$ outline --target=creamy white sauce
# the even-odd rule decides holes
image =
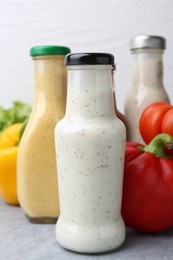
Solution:
[[[162,52],[151,50],[153,51],[140,51],[133,54],[133,73],[132,86],[127,96],[124,109],[125,109],[125,115],[127,130],[127,140],[135,142],[144,143],[144,142],[140,134],[139,127],[139,121],[142,113],[146,106],[154,102],[159,101],[169,102],[169,99],[163,85],[162,74]]]
[[[102,252],[114,249],[121,245],[125,238],[125,227],[121,215],[121,208],[122,188],[124,159],[125,137],[126,133],[125,128],[121,121],[114,116],[112,91],[110,66],[101,66],[102,70],[100,72],[100,66],[92,66],[93,70],[89,67],[81,66],[89,70],[69,71],[69,81],[67,103],[67,112],[65,118],[59,122],[55,129],[59,188],[60,206],[60,216],[57,223],[56,230],[56,237],[59,243],[64,247],[75,251],[87,253],[95,253]]]

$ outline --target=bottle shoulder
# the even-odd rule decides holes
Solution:
[[[166,91],[163,87],[161,88],[159,88],[155,86],[151,87],[142,85],[139,87],[131,88],[129,91],[125,100],[125,106],[124,104],[125,109],[131,109],[133,106],[136,110],[137,107],[142,107],[147,105],[153,102],[160,101],[166,102],[170,103],[169,97]]]
[[[74,133],[85,130],[86,131],[89,133],[96,132],[105,131],[105,133],[112,132],[124,132],[125,130],[125,126],[123,122],[118,118],[116,116],[112,116],[108,117],[104,116],[106,117],[99,117],[90,119],[82,118],[71,118],[65,117],[57,123],[55,129],[55,133],[60,132],[69,132]]]

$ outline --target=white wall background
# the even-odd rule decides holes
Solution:
[[[35,45],[44,45],[48,44],[55,45],[65,45],[70,47],[73,52],[109,52],[114,54],[117,66],[116,77],[116,88],[117,104],[120,111],[122,112],[126,95],[131,83],[131,55],[129,49],[129,39],[134,36],[141,34],[150,34],[164,36],[167,41],[167,48],[164,55],[164,80],[165,86],[173,104],[173,0],[85,0],[0,0],[0,105],[7,107],[11,106],[12,101],[17,99],[28,102],[32,104],[33,100],[33,66],[31,58],[29,56],[29,48]]]

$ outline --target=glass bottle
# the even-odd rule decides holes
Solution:
[[[17,173],[18,195],[20,204],[26,216],[31,222],[40,223],[56,223],[59,213],[59,207],[57,181],[56,164],[54,141],[54,128],[56,124],[65,114],[66,100],[66,69],[64,63],[64,56],[71,51],[69,48],[62,46],[37,46],[30,49],[30,54],[33,58],[35,74],[35,95],[34,104],[31,116],[25,130],[19,147],[19,151],[17,167]]]
[[[60,209],[60,215],[56,227],[56,238],[62,247],[75,251],[85,253],[98,253],[111,250],[120,246],[123,242],[125,238],[125,227],[124,222],[121,216],[121,208],[123,173],[125,142],[126,131],[123,123],[115,116],[112,88],[112,67],[114,63],[114,58],[111,54],[97,53],[76,53],[66,56],[65,63],[67,65],[68,75],[67,105],[65,117],[56,125],[55,131],[56,153],[57,157]]]
[[[112,74],[113,88],[113,94],[114,106],[116,115],[124,124],[126,126],[125,118],[124,114],[123,114],[118,110],[116,101],[115,88],[115,65],[114,65],[112,70]]]
[[[132,52],[132,85],[125,102],[125,115],[127,131],[127,140],[134,142],[144,143],[140,134],[139,129],[139,123],[140,117],[142,113],[146,106],[154,102],[159,101],[170,102],[163,83],[163,52],[165,48],[166,42],[164,38],[157,36],[137,36],[130,41],[130,48]]]

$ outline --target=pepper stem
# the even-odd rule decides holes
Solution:
[[[161,158],[166,158],[170,159],[173,157],[168,155],[164,153],[164,148],[166,145],[168,149],[172,149],[173,147],[173,137],[165,133],[162,133],[153,138],[151,142],[146,146],[145,147],[141,146],[137,146],[139,147],[137,148],[143,152],[149,152],[155,155],[156,157]]]

